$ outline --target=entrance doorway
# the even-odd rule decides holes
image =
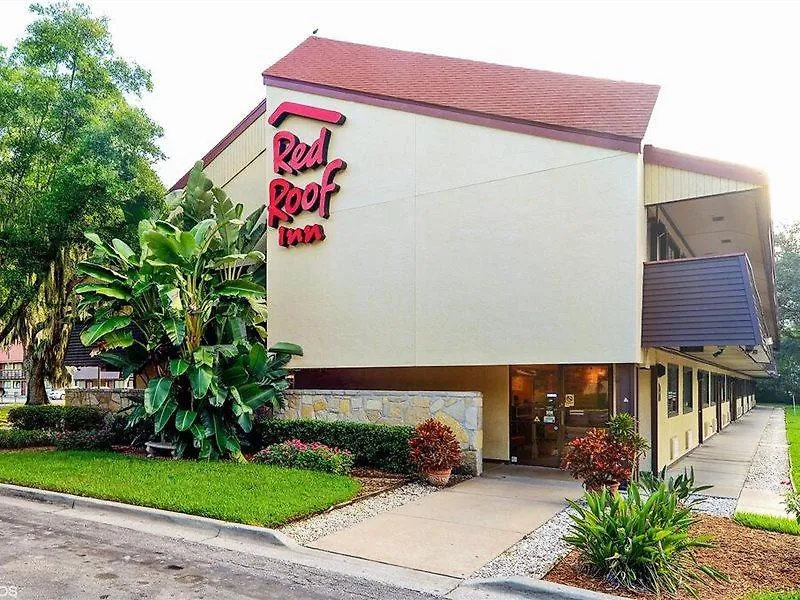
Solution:
[[[608,420],[610,412],[611,392],[610,385],[612,369],[610,365],[532,365],[510,367],[510,461],[522,464],[552,467],[559,467],[565,445],[574,439],[583,435],[592,427],[603,427]]]

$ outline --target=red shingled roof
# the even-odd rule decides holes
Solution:
[[[654,85],[616,81],[514,67],[357,44],[316,37],[310,37],[263,73],[266,82],[276,84],[275,78],[324,86],[369,95],[437,106],[520,122],[636,140],[642,140],[660,88]]]

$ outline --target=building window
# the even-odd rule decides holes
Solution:
[[[709,387],[709,372],[700,370],[702,371],[698,371],[698,393],[702,408],[707,408],[711,406],[710,392]]]
[[[675,364],[668,364],[667,369],[667,398],[668,416],[672,417],[679,414],[679,367]]]
[[[694,409],[694,396],[693,375],[693,371],[691,368],[683,367],[683,413],[691,413]]]

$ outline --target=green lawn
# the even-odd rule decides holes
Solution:
[[[747,600],[800,600],[800,591],[770,592],[765,592],[753,592],[747,596]]]
[[[786,428],[789,445],[789,452],[791,463],[791,474],[795,489],[800,490],[800,409],[795,413],[791,406],[787,406],[784,411],[786,416]]]
[[[0,406],[0,429],[8,426],[7,420],[8,416],[8,412],[13,408],[21,405],[19,404],[13,404],[9,405]]]
[[[742,525],[752,528],[775,532],[785,533],[793,535],[800,535],[800,525],[795,519],[745,512],[737,512],[734,517],[734,520]]]
[[[225,462],[204,462],[142,459],[111,452],[55,451],[0,452],[0,482],[45,489],[210,517],[253,525],[276,526],[294,518],[315,513],[354,497],[359,488],[359,482],[348,477],[262,465]]]

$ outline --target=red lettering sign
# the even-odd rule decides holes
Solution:
[[[270,182],[267,221],[268,226],[278,230],[278,245],[288,247],[325,240],[325,233],[321,224],[308,225],[302,228],[287,227],[281,223],[292,223],[301,212],[316,213],[322,218],[329,219],[331,197],[341,189],[335,182],[336,175],[347,168],[346,162],[339,158],[328,161],[328,148],[332,132],[323,126],[317,139],[311,145],[303,142],[292,132],[284,130],[276,132],[273,138],[273,171],[279,175],[294,175],[325,166],[320,183],[312,182],[303,187],[297,186],[284,177],[277,177]],[[294,103],[285,102],[280,105],[269,118],[270,123],[277,126],[288,116],[295,115],[341,125],[346,118],[340,113]]]

